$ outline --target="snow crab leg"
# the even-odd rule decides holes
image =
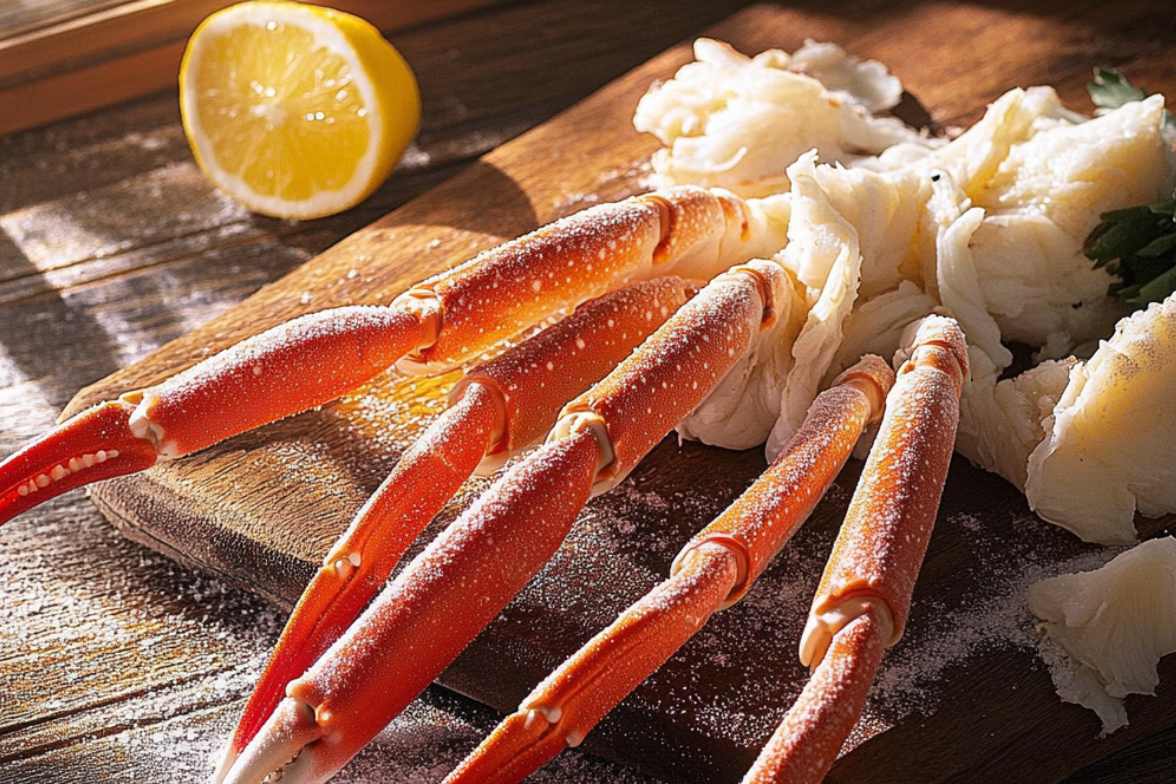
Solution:
[[[681,186],[592,207],[499,246],[408,290],[387,306],[340,307],[300,317],[240,343],[149,389],[131,392],[76,415],[0,464],[0,523],[56,495],[91,482],[147,469],[159,458],[174,458],[196,452],[234,435],[329,402],[396,364],[404,372],[429,373],[464,363],[551,316],[633,281],[675,273],[703,278],[752,256],[766,229],[748,203],[726,192]]]
[[[885,648],[894,645],[903,633],[909,613],[912,593],[932,532],[955,441],[961,389],[968,372],[968,354],[962,330],[950,317],[930,316],[920,322],[910,358],[900,367],[879,431],[818,588],[800,644],[800,661],[812,669],[812,677],[746,776],[743,784],[819,782],[824,778],[860,714]]]
[[[712,614],[741,600],[771,560],[808,517],[843,466],[865,427],[879,417],[894,375],[887,363],[870,355],[845,372],[814,401],[800,429],[762,476],[713,522],[690,541],[675,560],[670,577],[621,614],[542,682],[447,779],[447,784],[506,784],[520,781],[569,746],[575,746],[613,708],[692,637]]]
[[[390,474],[357,514],[348,528],[331,548],[292,613],[267,666],[244,711],[223,761],[229,766],[281,700],[287,683],[305,671],[358,616],[385,581],[410,544],[478,467],[495,468],[511,454],[533,443],[551,426],[562,404],[605,375],[685,302],[695,289],[683,279],[671,277],[637,283],[581,305],[573,314],[494,359],[470,370],[451,392],[451,404],[400,459]]]
[[[750,346],[755,335],[775,322],[774,304],[787,284],[787,273],[771,261],[752,261],[721,274],[682,307],[600,383],[565,406],[545,444],[507,472],[396,577],[358,619],[306,673],[288,685],[286,695],[226,774],[228,783],[260,782],[278,770],[286,782],[324,781],[340,768],[391,720],[487,625],[555,552],[590,494],[606,491],[623,479],[661,438],[702,401]]]

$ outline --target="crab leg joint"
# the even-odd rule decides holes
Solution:
[[[740,599],[772,558],[803,523],[841,469],[865,427],[879,416],[894,375],[886,363],[871,355],[847,371],[814,401],[800,430],[764,474],[719,517],[685,546],[674,562],[670,577],[625,611],[543,681],[446,780],[447,784],[515,783],[556,756],[565,746],[576,746],[604,716],[693,636],[711,615]]]
[[[919,323],[909,358],[899,367],[880,428],[819,585],[800,644],[800,661],[814,670],[809,682],[744,779],[745,784],[776,782],[818,782],[823,779],[860,714],[884,650],[899,640],[909,614],[912,593],[933,529],[954,446],[962,387],[968,373],[967,350],[963,332],[952,318],[930,315]]]
[[[323,781],[339,769],[430,683],[499,612],[554,553],[592,492],[606,489],[619,481],[685,416],[707,395],[749,347],[754,336],[771,324],[773,300],[786,275],[774,262],[754,261],[719,275],[678,310],[604,379],[565,407],[545,444],[506,472],[384,589],[364,612],[305,673],[288,684],[285,697],[227,769],[226,782],[256,782],[281,769],[284,781]],[[669,384],[682,371],[701,381],[696,385]]]

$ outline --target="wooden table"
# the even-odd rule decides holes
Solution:
[[[98,114],[0,140],[0,454],[46,428],[76,389],[124,366],[232,305],[351,232],[460,169],[470,159],[556,113],[619,74],[737,9],[741,3],[557,1],[495,7],[402,32],[393,38],[418,72],[426,102],[423,131],[395,177],[364,204],[343,216],[302,225],[254,217],[211,190],[192,164],[178,121],[175,93],[166,93]],[[209,758],[232,724],[283,619],[261,602],[118,537],[80,493],[72,493],[6,526],[0,543],[0,782],[199,781],[207,776]],[[434,688],[390,727],[339,780],[436,781],[496,719],[490,711]],[[1137,744],[1072,778],[1072,782],[1173,782],[1176,729]],[[535,781],[650,781],[637,774],[571,751]],[[1077,5],[1067,25],[1096,17],[1093,3],[1085,14]]]

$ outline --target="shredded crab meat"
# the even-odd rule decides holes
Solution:
[[[634,125],[663,142],[651,161],[659,182],[718,185],[746,195],[788,198],[787,236],[775,256],[791,275],[798,293],[785,321],[765,333],[711,396],[677,429],[681,436],[727,447],[745,447],[766,437],[769,458],[778,451],[819,389],[866,351],[905,358],[915,325],[930,313],[950,314],[960,321],[968,338],[971,375],[964,383],[957,449],[975,464],[1001,475],[1024,491],[1037,514],[1091,542],[1133,543],[1135,512],[1154,517],[1176,511],[1170,444],[1176,443],[1176,418],[1168,402],[1176,360],[1176,295],[1132,316],[1107,292],[1114,278],[1083,255],[1083,242],[1103,212],[1166,198],[1176,182],[1176,148],[1164,126],[1164,97],[1156,95],[1089,118],[1066,108],[1049,86],[1010,90],[991,105],[981,120],[950,142],[929,138],[875,113],[894,107],[902,85],[878,63],[856,59],[834,45],[809,42],[793,56],[773,49],[751,58],[704,38],[695,44],[696,61],[648,92],[637,108]],[[1099,697],[1100,682],[1087,667],[1059,688],[1064,697],[1096,706],[1108,728],[1126,722],[1120,699]],[[1013,360],[1010,341],[1036,349],[1036,364],[1016,376],[1004,377]],[[1108,337],[1087,360],[1067,355]]]
[[[1042,652],[1062,699],[1094,710],[1100,718],[1104,736],[1129,724],[1123,700],[1129,694],[1154,695],[1158,684],[1157,663],[1162,656],[1176,652],[1176,539],[1170,536],[1149,541],[1121,553],[1100,568],[1089,572],[1065,574],[1034,583],[1029,590],[1029,607],[1041,620]]]
[[[786,323],[762,335],[744,360],[677,430],[682,437],[739,449],[765,439],[769,457],[781,447],[820,388],[864,351],[894,353],[906,326],[935,311],[957,317],[968,338],[974,373],[964,387],[958,448],[967,458],[1027,491],[1044,518],[1098,541],[1131,541],[1130,522],[1098,532],[1090,511],[1066,496],[1059,472],[1051,472],[1060,428],[1073,420],[1053,408],[1072,405],[1089,367],[1111,373],[1107,360],[1081,364],[1068,350],[1109,334],[1125,309],[1107,294],[1111,277],[1082,254],[1082,242],[1103,212],[1163,198],[1176,180],[1175,157],[1163,133],[1163,96],[1130,103],[1092,119],[1065,108],[1051,87],[1014,88],[996,100],[976,124],[951,141],[929,139],[891,119],[874,117],[901,96],[901,84],[879,64],[858,60],[835,46],[811,42],[794,54],[771,50],[749,58],[718,42],[702,39],[695,44],[696,61],[682,68],[671,81],[653,86],[638,106],[633,124],[663,142],[652,163],[661,182],[719,185],[740,193],[788,200],[786,236],[775,256],[797,283],[798,296]],[[1117,464],[1132,460],[1126,439],[1087,437],[1081,448],[1070,425],[1065,448]],[[1002,378],[1013,357],[1006,344],[1015,340],[1036,350],[1039,363],[1015,378]],[[1173,505],[1161,492],[1126,490],[1143,501],[1116,506],[1154,516]],[[1133,405],[1157,409],[1159,389],[1133,381],[1122,394]],[[1147,477],[1126,477],[1128,488],[1162,486],[1157,471],[1170,460],[1140,462]],[[1176,439],[1176,423],[1161,415],[1133,420],[1154,425],[1157,443]],[[1176,366],[1176,345],[1151,341],[1152,367]],[[1110,400],[1110,384],[1086,385],[1091,408]],[[848,127],[873,129],[871,144],[853,146]],[[839,122],[812,108],[818,96]]]
[[[696,61],[683,67],[671,80],[654,86],[640,101],[633,121],[638,130],[654,134],[665,145],[651,160],[659,184],[690,183],[727,188],[744,196],[762,196],[788,189],[787,168],[805,151],[816,148],[823,160],[849,162],[869,157],[897,144],[931,148],[939,143],[891,117],[876,117],[872,112],[893,107],[901,95],[901,84],[876,61],[860,62],[833,45],[810,42],[794,55],[772,49],[751,58],[718,41],[700,38],[695,44]]]

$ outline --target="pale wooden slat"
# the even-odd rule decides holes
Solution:
[[[54,18],[52,9],[39,8],[23,27],[18,18],[9,18],[10,34],[0,27],[0,105],[13,108],[0,114],[0,134],[32,127],[174,86],[186,38],[207,15],[231,4],[233,0],[138,0],[116,4],[100,3],[92,13],[78,14],[75,8]],[[333,0],[330,6],[362,16],[383,30],[394,30],[463,12],[485,5],[488,0],[416,0],[386,4],[371,0]]]

